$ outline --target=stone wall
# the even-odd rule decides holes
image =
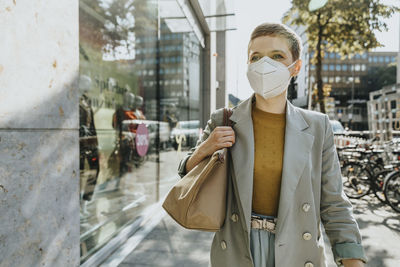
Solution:
[[[78,97],[77,86],[79,67],[79,55],[78,0],[0,0],[0,266],[79,266],[79,178]]]

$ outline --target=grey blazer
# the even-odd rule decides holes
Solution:
[[[336,264],[340,267],[342,258],[357,258],[367,262],[361,242],[361,237],[358,225],[352,214],[352,206],[345,194],[343,194],[340,166],[334,143],[333,132],[327,115],[318,112],[306,110],[296,107],[287,100],[286,109],[286,120],[282,178],[275,241],[275,261],[277,267],[314,266],[326,266],[323,241],[320,223],[322,222],[331,244]],[[253,266],[253,262],[250,249],[250,223],[252,207],[253,174],[254,160],[254,144],[253,127],[251,113],[252,104],[255,100],[255,93],[235,107],[231,116],[236,139],[235,143],[230,149],[231,157],[227,198],[227,212],[225,221],[221,230],[215,233],[211,246],[210,265],[214,267],[248,267]],[[196,145],[180,163],[178,169],[178,173],[182,178],[186,173],[185,166],[188,159],[193,152],[209,135],[214,128],[222,123],[223,109],[219,109],[212,113],[203,132]]]

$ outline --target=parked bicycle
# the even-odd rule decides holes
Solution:
[[[374,143],[374,139],[358,141],[352,145],[344,147],[337,147],[338,156],[341,165],[343,188],[346,195],[350,198],[361,198],[372,193],[383,203],[388,204],[395,210],[400,212],[400,199],[399,186],[400,180],[399,176],[400,160],[400,146],[398,140],[394,140],[379,144]]]

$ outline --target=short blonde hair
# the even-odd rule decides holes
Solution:
[[[291,29],[284,24],[276,23],[263,23],[259,25],[252,31],[250,41],[249,41],[247,54],[249,54],[250,45],[253,40],[258,37],[263,36],[277,36],[285,38],[287,40],[289,47],[291,53],[294,61],[300,58],[301,53],[302,49],[302,45],[301,38]]]

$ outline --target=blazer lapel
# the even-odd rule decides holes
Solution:
[[[282,228],[282,224],[286,217],[290,206],[293,200],[294,192],[296,188],[301,174],[307,161],[309,153],[313,144],[314,136],[304,132],[308,125],[298,110],[287,100],[286,109],[285,139],[282,178],[280,196],[277,227],[277,236]],[[250,234],[250,222],[252,207],[253,179],[254,163],[254,135],[251,111],[252,111],[252,105],[255,100],[255,92],[252,96],[245,100],[233,109],[230,119],[233,123],[233,128],[235,132],[235,144],[231,147],[231,151],[233,166],[233,178],[237,187],[239,200],[245,219],[248,232]]]

